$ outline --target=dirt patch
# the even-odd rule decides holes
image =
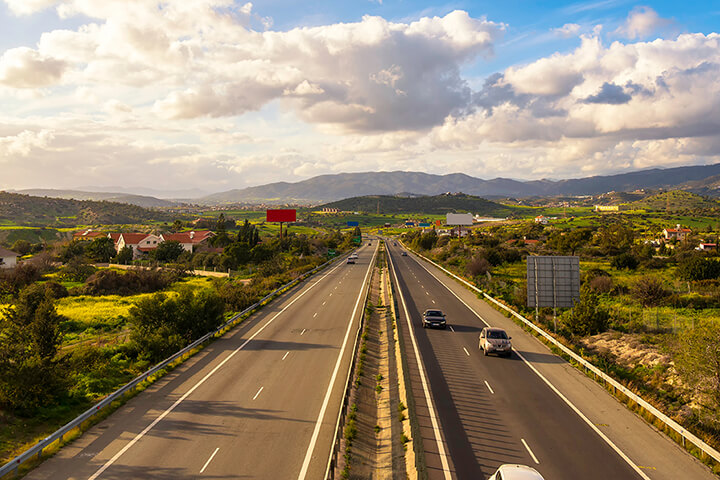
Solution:
[[[647,367],[653,367],[659,365],[671,365],[672,361],[670,355],[661,352],[658,346],[643,342],[643,334],[638,334],[615,332],[606,332],[599,334],[581,339],[578,343],[590,353],[601,353],[606,352],[611,354],[617,363],[627,368],[633,368],[639,365]]]

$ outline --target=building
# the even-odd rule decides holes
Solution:
[[[687,236],[691,234],[692,230],[688,228],[682,228],[680,224],[676,224],[676,228],[664,229],[663,234],[666,240],[677,240],[682,241],[686,240]]]
[[[176,241],[180,243],[185,251],[192,252],[196,250],[199,246],[208,244],[209,239],[215,235],[212,231],[206,230],[201,231],[193,231],[177,233],[171,233],[160,235],[161,241]]]
[[[534,221],[537,223],[544,225],[547,225],[548,223],[548,218],[542,215],[535,217]]]
[[[335,214],[339,213],[339,210],[336,208],[329,208],[325,207],[323,208],[322,209],[322,213],[327,214]]]
[[[718,248],[716,243],[700,243],[698,247],[696,247],[696,250],[706,251],[709,250],[717,250]]]
[[[0,247],[0,268],[5,269],[11,269],[16,267],[17,265],[18,258],[20,255],[7,249]]]
[[[84,241],[92,241],[99,238],[106,236],[106,233],[95,231],[91,229],[88,229],[83,231],[77,232],[73,234],[73,240]]]
[[[163,241],[161,237],[152,234],[136,233],[120,233],[115,246],[116,251],[118,252],[126,246],[132,247],[133,253],[133,258],[139,257],[148,252],[157,248],[158,244]]]

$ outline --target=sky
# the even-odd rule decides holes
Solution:
[[[275,0],[254,3],[213,0],[0,0],[0,189],[106,187],[133,189],[222,191],[280,181],[296,182],[318,175],[349,172],[404,170],[441,174],[461,172],[480,178],[559,179],[720,162],[720,1],[543,0],[463,1],[356,0],[303,2]]]

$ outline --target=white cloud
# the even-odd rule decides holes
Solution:
[[[565,38],[569,38],[577,35],[582,27],[578,24],[572,23],[567,23],[561,27],[553,29],[553,32],[560,36]]]
[[[0,84],[16,88],[34,88],[52,85],[60,80],[67,66],[63,61],[44,56],[38,52],[26,47],[20,47],[5,51],[0,60]]]
[[[635,7],[630,13],[624,24],[616,30],[616,33],[630,39],[644,38],[662,28],[666,27],[672,23],[670,20],[661,18],[656,11],[649,7]]]
[[[17,15],[29,15],[46,9],[58,3],[58,0],[4,0],[11,12]]]

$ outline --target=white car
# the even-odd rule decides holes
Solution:
[[[517,464],[505,464],[500,466],[496,472],[488,480],[545,480],[538,471],[531,467]]]
[[[490,353],[498,353],[499,355],[510,356],[512,348],[511,338],[502,328],[494,327],[485,327],[481,332],[479,338],[479,347],[486,356]]]

